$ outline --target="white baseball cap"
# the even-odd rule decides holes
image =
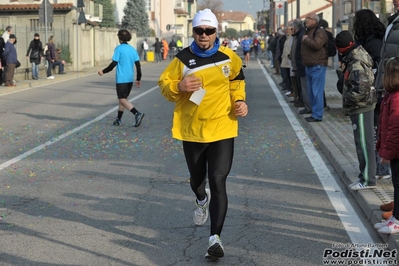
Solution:
[[[209,26],[213,26],[214,28],[218,29],[218,21],[214,13],[209,9],[205,9],[197,12],[194,17],[192,22],[192,26],[195,27],[203,25]]]

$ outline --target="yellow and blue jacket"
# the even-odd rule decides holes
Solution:
[[[245,78],[242,69],[242,60],[235,52],[228,48],[221,46],[215,55],[208,57],[197,57],[188,47],[179,52],[174,59],[161,75],[158,82],[161,92],[166,99],[175,103],[172,131],[172,137],[180,140],[194,142],[207,143],[235,137],[238,135],[238,121],[234,111],[234,103],[237,101],[245,101]],[[204,97],[199,105],[194,103],[189,100],[192,93],[180,92],[177,87],[178,83],[185,77],[190,75],[194,75],[202,80],[203,88],[206,92]]]

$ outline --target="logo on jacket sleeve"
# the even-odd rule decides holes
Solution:
[[[231,76],[230,75],[230,67],[228,65],[224,65],[222,68],[222,71],[225,77]]]

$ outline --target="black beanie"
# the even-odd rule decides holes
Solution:
[[[335,44],[337,48],[345,48],[351,46],[354,42],[353,38],[349,31],[345,30],[343,30],[336,36],[335,40]]]

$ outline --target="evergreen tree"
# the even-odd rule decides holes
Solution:
[[[131,31],[135,31],[138,37],[150,36],[149,20],[147,12],[145,8],[145,4],[144,0],[127,0],[126,5],[124,9],[124,15],[122,19],[122,28],[127,29]]]
[[[102,22],[99,23],[100,27],[112,27],[112,28],[116,27],[115,19],[114,15],[115,11],[115,7],[111,2],[111,0],[95,0],[95,3],[102,4],[103,8],[103,15]]]

